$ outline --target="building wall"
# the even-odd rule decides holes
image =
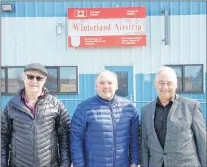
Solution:
[[[200,101],[205,119],[206,119],[206,80],[207,76],[206,65],[206,2],[111,2],[34,2],[11,2],[15,7],[13,12],[7,13],[3,12],[1,20],[2,24],[1,30],[2,34],[1,38],[2,44],[2,66],[23,66],[32,62],[40,62],[46,66],[78,66],[79,78],[79,95],[57,95],[66,105],[71,115],[72,115],[76,106],[81,101],[95,94],[95,87],[94,83],[97,73],[104,70],[105,66],[132,66],[133,68],[134,90],[134,100],[137,106],[138,112],[140,112],[140,107],[144,104],[150,101],[156,97],[156,91],[154,88],[154,77],[157,70],[162,66],[168,64],[204,64],[204,93],[200,94],[182,94]],[[125,7],[127,6],[146,6],[147,12],[146,25],[147,45],[144,47],[124,47],[102,48],[67,48],[67,8],[76,7]],[[170,11],[169,22],[170,43],[167,46],[163,40],[165,37],[165,27],[164,16],[162,12],[165,7],[168,7]],[[56,27],[58,23],[63,23],[63,31],[62,35],[56,35]],[[3,96],[2,100],[3,108],[11,97],[9,96]],[[143,77],[147,74],[150,78],[151,82],[145,82]]]

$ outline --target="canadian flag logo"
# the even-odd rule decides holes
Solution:
[[[85,10],[75,10],[74,12],[74,16],[77,17],[87,17],[87,11]]]

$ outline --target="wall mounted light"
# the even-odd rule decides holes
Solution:
[[[2,11],[5,12],[12,12],[13,10],[13,5],[11,4],[2,4],[1,7]]]
[[[56,34],[58,35],[62,35],[63,31],[63,23],[57,23],[56,28]]]

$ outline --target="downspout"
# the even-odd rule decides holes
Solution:
[[[169,21],[169,7],[164,7],[164,10],[162,12],[164,16],[164,30],[165,32],[163,42],[165,42],[165,45],[169,45],[170,39],[170,33],[169,28],[170,30]]]

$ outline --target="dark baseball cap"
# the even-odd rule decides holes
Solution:
[[[48,74],[48,72],[46,68],[42,65],[38,63],[33,63],[26,65],[24,69],[24,72],[29,71],[38,71],[42,73],[43,75],[47,76]]]

